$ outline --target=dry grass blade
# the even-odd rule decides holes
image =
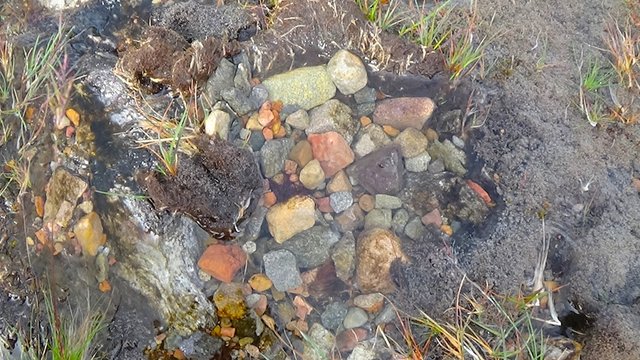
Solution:
[[[640,91],[640,36],[638,33],[638,29],[634,29],[630,21],[627,21],[625,25],[621,27],[618,21],[612,19],[606,26],[606,33],[604,41],[613,59],[612,63],[618,75],[620,82],[629,88],[634,88]]]

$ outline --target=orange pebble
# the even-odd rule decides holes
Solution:
[[[441,225],[440,230],[447,235],[450,236],[453,234],[453,230],[451,226],[449,225]]]
[[[264,206],[268,208],[274,205],[277,201],[276,195],[273,192],[269,191],[264,194],[263,197]]]
[[[44,198],[41,196],[35,196],[34,201],[35,210],[38,217],[43,217],[44,213]]]
[[[104,293],[111,291],[112,288],[108,280],[105,280],[99,283],[99,290]]]
[[[360,119],[361,124],[363,127],[368,125],[372,123],[372,120],[368,117],[366,116],[362,116]]]
[[[272,140],[273,138],[273,132],[272,130],[268,128],[264,128],[262,131],[263,137],[264,135],[265,140]]]
[[[388,135],[392,137],[393,137],[397,136],[400,132],[399,130],[389,125],[383,125],[383,131]]]
[[[233,338],[235,334],[235,328],[231,327],[222,327],[220,330],[220,336],[223,337]]]

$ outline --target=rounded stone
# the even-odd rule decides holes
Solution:
[[[302,285],[302,281],[295,257],[290,251],[282,249],[284,250],[271,251],[263,256],[263,260],[265,269],[265,273],[272,282],[276,290],[281,291],[286,291],[298,287]]]
[[[357,250],[358,258],[356,270],[356,277],[359,288],[364,292],[379,292],[387,294],[395,290],[394,282],[391,277],[390,270],[392,263],[396,260],[405,258],[400,245],[400,239],[389,230],[374,228],[366,231],[360,234],[357,243]]]
[[[344,191],[346,192],[335,192],[330,195],[330,203],[332,208],[336,213],[340,213],[344,211],[350,207],[353,203],[353,196],[351,192]]]
[[[301,171],[300,174],[299,179],[305,188],[312,190],[317,188],[324,183],[325,178],[325,174],[321,166],[319,161],[314,159],[308,162]]]
[[[355,93],[364,88],[367,83],[367,73],[364,65],[360,58],[346,50],[340,50],[329,60],[327,67],[327,71],[333,82],[341,93],[345,95],[350,95]]]
[[[368,314],[362,309],[358,307],[349,308],[345,317],[343,321],[343,325],[346,329],[350,329],[360,327],[367,323],[369,319],[368,318]]]
[[[267,213],[266,218],[269,230],[277,243],[282,243],[297,234],[314,226],[315,222],[315,203],[312,198],[305,196],[296,196],[283,203],[279,203],[271,207]]]

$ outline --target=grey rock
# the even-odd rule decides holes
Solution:
[[[252,88],[250,93],[249,98],[251,102],[254,106],[255,108],[259,108],[262,104],[268,100],[268,98],[269,94],[267,89],[261,84],[258,85]]]
[[[341,302],[332,302],[326,306],[325,310],[321,315],[321,321],[324,327],[330,330],[336,331],[340,328],[346,315],[347,315],[348,309],[346,305]]]
[[[365,215],[364,226],[364,230],[375,228],[390,229],[392,222],[392,211],[389,209],[374,209]]]
[[[221,92],[224,90],[234,88],[235,66],[228,59],[221,59],[217,68],[213,75],[211,75],[206,84],[205,89],[205,96],[212,104],[222,99]]]
[[[340,92],[345,95],[350,95],[355,93],[365,87],[367,83],[367,73],[363,63],[360,58],[346,50],[339,50],[329,61],[327,65],[327,71],[332,80]]]
[[[335,213],[339,213],[349,208],[353,203],[353,196],[351,192],[342,191],[344,192],[335,192],[330,195],[330,204]]]
[[[457,136],[453,135],[451,141],[452,139],[452,143],[458,148],[463,150],[465,146],[465,144],[464,140],[463,140]]]
[[[427,172],[409,173],[406,177],[406,183],[405,187],[399,196],[403,201],[403,205],[408,211],[412,212],[421,217],[435,209],[440,207],[441,204],[445,204],[458,197],[457,191],[459,182],[458,178],[453,174],[449,172],[434,174]]]
[[[357,104],[374,103],[376,100],[376,90],[370,87],[366,86],[354,94],[354,99]]]
[[[362,157],[392,142],[391,140],[380,125],[375,124],[371,124],[361,129],[356,136],[356,140],[354,143],[354,152],[358,157]]]
[[[230,107],[238,116],[242,116],[248,114],[248,113],[257,109],[257,106],[249,99],[248,95],[245,95],[241,90],[234,88],[225,89],[220,92],[220,94]]]
[[[182,341],[179,345],[180,350],[184,353],[184,355],[190,359],[201,360],[208,360],[218,354],[224,342],[220,338],[212,336],[206,333],[198,331],[194,333]]]
[[[429,173],[435,174],[444,172],[445,170],[444,162],[440,159],[436,159],[436,160],[430,162],[427,169]]]
[[[415,156],[410,158],[405,158],[405,166],[408,172],[422,172],[428,170],[431,158],[428,152],[425,151]]]
[[[402,207],[402,201],[399,197],[383,194],[375,194],[375,207],[381,209],[397,209]]]
[[[250,81],[251,76],[251,72],[245,63],[240,63],[237,67],[234,79],[234,87],[239,90],[240,90],[242,94],[248,97],[250,96],[252,87]]]
[[[400,234],[404,233],[406,224],[408,223],[409,218],[409,214],[407,210],[403,209],[398,209],[393,216],[392,221],[392,228],[396,234]]]
[[[369,319],[366,311],[358,307],[352,307],[348,309],[348,310],[343,321],[343,325],[345,329],[350,329],[360,327],[367,323]]]
[[[309,127],[310,123],[310,119],[309,115],[307,111],[303,109],[300,109],[287,116],[285,122],[294,128],[299,129],[304,131]]]
[[[429,147],[428,152],[432,159],[441,159],[443,162],[446,170],[450,171],[460,176],[464,176],[466,172],[465,166],[466,164],[466,156],[464,152],[456,147],[450,140],[446,140],[442,143],[436,140]]]
[[[274,287],[279,291],[285,291],[302,285],[302,281],[295,257],[290,251],[283,249],[267,253],[263,257],[265,273],[273,283]]]
[[[377,325],[383,324],[390,323],[394,321],[397,321],[397,313],[395,305],[391,304],[387,304],[374,320],[374,324]]]
[[[414,217],[407,223],[404,230],[406,235],[413,240],[417,240],[421,238],[426,234],[426,229],[422,223],[421,219],[418,217]]]
[[[310,123],[306,130],[306,134],[321,133],[332,131],[339,132],[348,143],[351,144],[359,128],[360,123],[352,118],[351,114],[351,110],[348,106],[336,99],[332,99],[310,111]]]
[[[312,67],[303,67],[265,79],[262,84],[266,87],[269,92],[269,99],[273,101],[280,100],[286,105],[294,105],[307,110],[322,104],[335,96],[336,88],[326,70],[326,66],[314,66]]]
[[[337,277],[346,283],[352,278],[355,268],[355,238],[352,232],[346,232],[339,241],[333,246],[331,257],[334,263]]]
[[[261,165],[264,176],[270,178],[274,176],[283,169],[284,163],[288,156],[289,152],[294,145],[293,139],[288,138],[270,140],[265,143],[260,151],[261,155]]]
[[[324,226],[315,226],[294,236],[282,244],[281,247],[288,250],[295,255],[299,268],[313,268],[318,266],[325,262],[329,257],[331,247],[339,241],[340,235],[329,228]]]
[[[376,150],[376,145],[372,140],[369,134],[363,134],[354,142],[353,150],[357,157],[362,157]]]
[[[356,107],[356,115],[359,116],[368,116],[372,114],[375,110],[375,103],[371,103],[357,104]]]
[[[346,171],[356,179],[357,183],[363,187],[371,194],[386,194],[393,195],[398,193],[404,186],[404,177],[405,171],[399,148],[397,145],[391,145],[373,152],[358,160]]]
[[[249,144],[251,148],[254,152],[257,152],[262,151],[261,150],[264,145],[266,140],[265,139],[261,131],[252,131],[249,140]]]

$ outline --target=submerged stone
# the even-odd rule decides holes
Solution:
[[[319,161],[325,173],[325,177],[331,177],[354,161],[354,154],[346,141],[339,133],[333,131],[320,134],[311,134],[307,137],[311,145],[314,158]]]
[[[360,122],[352,118],[351,110],[348,106],[336,99],[332,99],[310,111],[310,121],[309,125],[306,129],[306,134],[321,133],[332,131],[337,132],[342,135],[345,140],[350,144],[358,130]]]
[[[330,248],[339,241],[340,235],[329,228],[325,226],[315,226],[296,235],[282,245],[286,249],[295,255],[299,267],[304,268],[313,268],[318,266],[325,262],[329,257]]]
[[[402,130],[409,128],[414,128],[420,131],[435,109],[435,104],[430,98],[424,97],[401,97],[387,99],[380,101],[377,105],[373,115],[373,119],[374,123],[382,125],[390,125],[397,129]]]
[[[298,287],[302,285],[302,281],[295,257],[289,250],[278,250],[267,253],[263,257],[264,265],[266,274],[272,282],[276,290],[281,291],[286,291]]]
[[[376,228],[368,230],[360,234],[357,243],[357,250],[358,258],[356,270],[357,283],[360,289],[364,292],[379,292],[387,294],[396,289],[390,273],[391,264],[396,260],[405,258],[400,245],[400,239],[390,231]]]
[[[350,95],[357,92],[366,86],[367,82],[367,73],[364,65],[360,58],[348,51],[343,49],[338,51],[330,60],[327,65],[327,71],[336,86],[341,93],[345,95]]]
[[[391,145],[376,151],[356,161],[353,166],[348,169],[348,172],[355,178],[359,185],[363,186],[370,194],[381,194],[396,195],[404,186],[404,178],[405,170],[398,145]]]
[[[334,97],[336,90],[335,86],[326,70],[326,66],[303,67],[291,71],[273,76],[264,80],[262,84],[266,87],[269,92],[269,99],[273,101],[281,100],[284,105],[294,105],[307,110],[322,104]]]
[[[304,196],[296,196],[283,203],[279,203],[271,207],[267,213],[266,218],[270,232],[277,243],[282,243],[299,233],[312,227],[315,223],[315,203],[312,198]]]

